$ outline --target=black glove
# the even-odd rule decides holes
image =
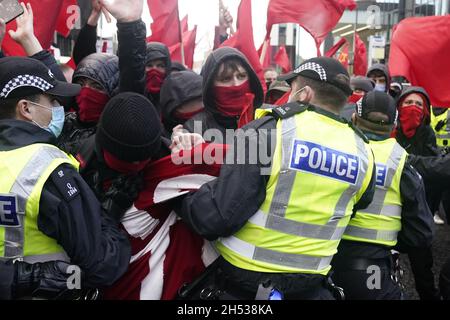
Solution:
[[[70,264],[62,261],[51,261],[47,262],[30,264],[22,261],[17,261],[14,263],[15,271],[15,277],[12,289],[12,295],[13,299],[18,299],[28,297],[35,297],[49,299],[53,299],[61,297],[67,292],[73,292],[79,290],[69,290],[68,284],[72,283],[68,279],[73,273],[68,270]]]
[[[126,176],[122,175],[118,177],[113,181],[111,186],[105,194],[102,202],[102,206],[110,216],[117,220],[115,221],[120,221],[125,212],[131,207],[138,196],[143,187],[144,183],[143,174],[139,173],[131,176]]]

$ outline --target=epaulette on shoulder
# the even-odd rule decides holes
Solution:
[[[275,119],[279,120],[280,119],[286,119],[303,112],[307,109],[307,105],[296,102],[291,102],[275,108],[272,111],[272,115]]]

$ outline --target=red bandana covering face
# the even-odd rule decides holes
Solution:
[[[361,99],[363,96],[364,98],[364,94],[360,93],[354,93],[348,98],[348,102],[351,103],[355,103]]]
[[[424,117],[424,113],[422,108],[416,105],[410,105],[404,106],[399,108],[399,115],[400,125],[403,132],[407,138],[413,137],[416,132],[417,128],[419,127],[422,122]]]
[[[153,68],[146,72],[146,87],[148,91],[149,92],[153,94],[160,92],[162,84],[166,76],[166,73]]]
[[[83,122],[98,122],[101,114],[106,104],[109,100],[109,96],[106,94],[94,89],[87,87],[83,87],[80,92],[76,99],[79,109],[78,113],[79,119]]]
[[[242,113],[247,102],[246,94],[251,92],[250,84],[248,80],[238,86],[216,86],[212,89],[214,90],[215,102],[217,109],[222,115],[227,116],[240,116]]]
[[[145,168],[145,166],[152,160],[150,159],[138,162],[127,162],[119,159],[114,156],[105,150],[103,150],[103,153],[104,159],[108,167],[114,170],[123,174],[126,174],[137,173]]]

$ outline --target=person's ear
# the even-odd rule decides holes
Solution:
[[[314,97],[314,91],[309,86],[305,86],[304,88],[299,94],[300,101],[307,103],[309,103]]]
[[[30,109],[31,105],[28,100],[23,99],[18,101],[16,108],[16,114],[18,119],[31,121],[33,117],[32,114],[31,107]]]

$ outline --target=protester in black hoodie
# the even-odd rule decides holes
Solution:
[[[163,113],[163,123],[168,134],[170,135],[174,127],[179,124],[183,124],[188,120],[204,109],[202,98],[202,77],[194,72],[189,70],[185,71],[173,72],[167,77],[162,86],[160,100]]]
[[[148,42],[146,49],[145,67],[146,79],[146,88],[147,96],[159,112],[162,112],[160,105],[160,91],[165,78],[171,73],[172,63],[170,57],[170,53],[168,49],[164,44],[157,42]]]
[[[262,105],[264,98],[262,87],[260,82],[256,74],[243,54],[239,51],[233,48],[227,47],[222,47],[212,52],[206,61],[201,73],[203,77],[203,102],[206,110],[198,114],[185,123],[185,127],[188,131],[202,134],[209,129],[218,129],[225,136],[225,129],[237,129],[241,119],[241,124],[245,124],[245,118],[250,115],[253,120],[254,108],[258,108]],[[255,96],[252,104],[253,108],[249,109],[245,108],[250,104],[251,95]]]
[[[367,77],[374,81],[375,85],[375,86],[374,90],[389,93],[391,78],[387,66],[383,64],[374,64],[369,68],[367,73]]]

